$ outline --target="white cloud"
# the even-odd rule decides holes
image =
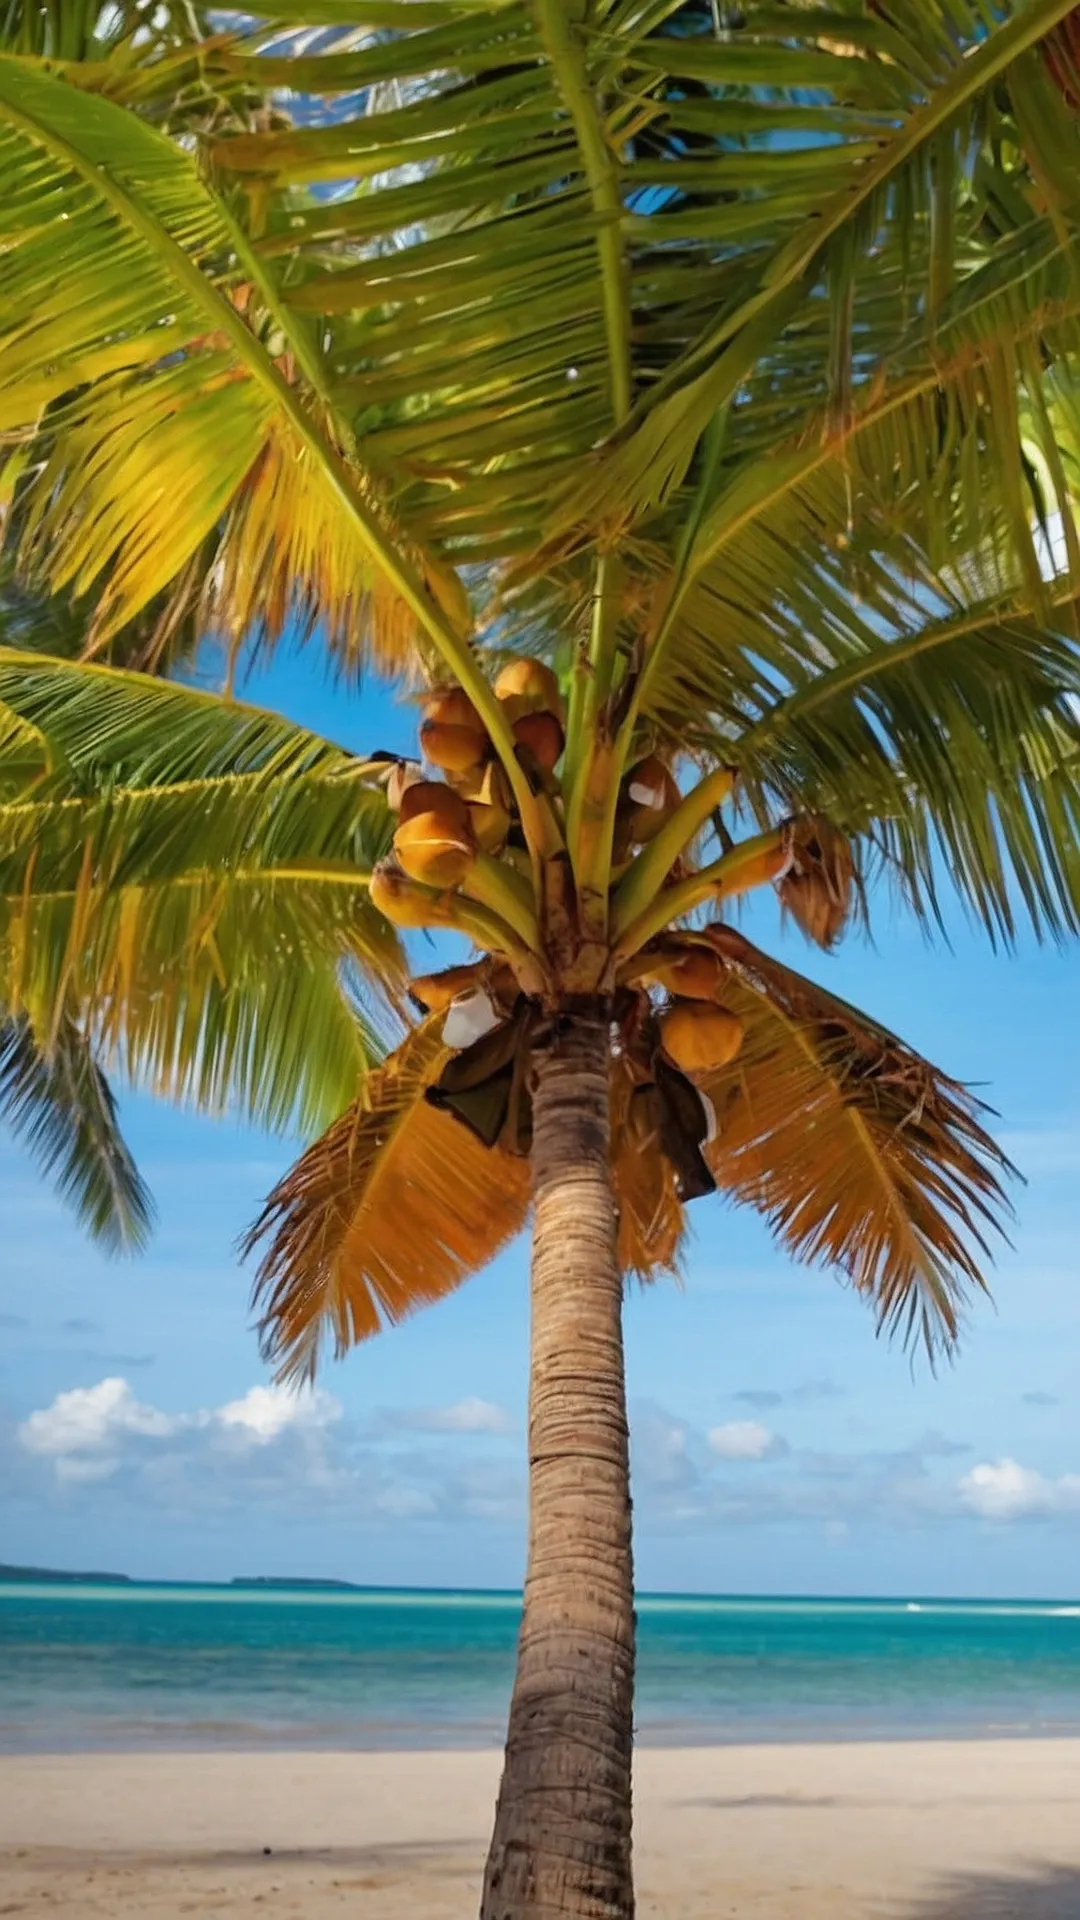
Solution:
[[[1052,1479],[1009,1458],[993,1463],[980,1463],[963,1476],[958,1484],[959,1497],[964,1505],[984,1519],[1003,1522],[1029,1517],[1080,1510],[1080,1475],[1068,1474]]]
[[[29,1452],[62,1461],[77,1456],[106,1456],[115,1451],[126,1436],[166,1437],[176,1432],[185,1421],[137,1401],[127,1380],[110,1376],[91,1388],[77,1388],[58,1394],[48,1407],[34,1411],[17,1431],[20,1444]]]
[[[138,1400],[126,1379],[113,1375],[88,1388],[78,1388],[59,1393],[48,1407],[33,1411],[17,1430],[17,1441],[26,1452],[51,1461],[59,1479],[105,1478],[133,1454],[144,1460],[174,1452],[200,1434],[209,1447],[224,1440],[233,1446],[262,1447],[290,1433],[319,1431],[341,1416],[339,1403],[327,1394],[260,1385],[221,1407],[173,1415]]]
[[[756,1462],[772,1459],[787,1451],[786,1443],[768,1427],[758,1421],[732,1421],[713,1428],[708,1433],[709,1444],[714,1453],[724,1460]]]
[[[332,1396],[320,1390],[300,1392],[276,1385],[256,1385],[240,1398],[221,1407],[213,1417],[226,1429],[238,1430],[258,1444],[265,1444],[289,1430],[322,1429],[341,1417],[341,1404]]]
[[[340,1401],[325,1391],[258,1384],[217,1406],[172,1413],[139,1400],[126,1379],[112,1375],[94,1385],[62,1392],[13,1430],[8,1448],[0,1430],[0,1475],[35,1500],[70,1498],[76,1486],[99,1482],[98,1500],[180,1517],[249,1512],[256,1505],[283,1515],[330,1513],[385,1526],[396,1520],[446,1523],[478,1516],[518,1519],[522,1510],[521,1481],[491,1461],[491,1473],[467,1440],[512,1432],[510,1416],[494,1403],[473,1397],[442,1408],[387,1412],[381,1421],[362,1426],[346,1421]],[[427,1437],[406,1449],[399,1444],[404,1433]]]

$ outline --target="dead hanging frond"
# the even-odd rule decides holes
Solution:
[[[668,1273],[678,1276],[686,1225],[677,1154],[672,1156],[672,1123],[655,1077],[656,1024],[645,995],[628,995],[620,1030],[620,1044],[612,1063],[610,1106],[612,1179],[618,1215],[618,1260],[624,1273],[646,1283]],[[696,1142],[692,1150],[696,1159],[701,1160]]]
[[[264,1355],[285,1379],[312,1379],[325,1337],[331,1337],[337,1353],[449,1293],[488,1262],[524,1224],[528,1201],[528,1163],[487,1146],[424,1097],[447,1061],[440,1014],[423,1023],[369,1079],[366,1102],[349,1108],[304,1154],[277,1185],[244,1243],[245,1256],[261,1245],[265,1249],[253,1291]]]
[[[855,892],[855,865],[849,841],[822,816],[794,817],[784,825],[785,863],[774,885],[784,909],[791,914],[807,938],[826,950],[835,944],[848,920]]]
[[[1014,1171],[983,1124],[988,1112],[968,1090],[850,1005],[762,953],[730,927],[709,928],[709,937],[730,968],[727,1002],[743,1021],[747,1035],[737,1060],[703,1084],[717,1111],[718,1138],[705,1150],[719,1187],[763,1213],[780,1240],[798,1259],[837,1267],[872,1305],[880,1328],[924,1345],[931,1357],[955,1345],[967,1292],[985,1287],[984,1270],[1009,1208],[1002,1182]]]

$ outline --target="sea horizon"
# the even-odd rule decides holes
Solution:
[[[240,1573],[224,1578],[144,1575],[104,1569],[85,1571],[0,1563],[0,1594],[40,1587],[49,1591],[79,1588],[198,1591],[219,1591],[230,1594],[286,1591],[367,1596],[452,1598],[521,1602],[522,1587],[353,1580],[345,1576]],[[918,1588],[890,1591],[845,1591],[826,1589],[775,1590],[635,1587],[635,1604],[658,1602],[813,1605],[993,1608],[997,1606],[1076,1609],[1080,1615],[1080,1590],[1058,1593],[947,1593]]]

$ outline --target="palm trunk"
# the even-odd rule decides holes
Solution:
[[[529,1425],[530,1525],[524,1608],[503,1775],[485,1878],[480,1920],[632,1920],[631,1789],[634,1629],[628,1451],[621,1317],[622,1290],[609,1162],[609,1025],[605,1007],[593,1005],[556,1019],[534,1045],[532,1068],[535,1221],[531,1279],[532,1327]]]

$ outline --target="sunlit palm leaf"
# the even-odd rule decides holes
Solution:
[[[80,594],[99,584],[94,632],[103,639],[171,583],[214,529],[225,524],[217,565],[204,595],[204,614],[233,635],[260,628],[275,636],[289,616],[324,622],[337,645],[357,658],[365,647],[398,662],[416,637],[418,614],[445,619],[425,584],[425,570],[458,620],[463,606],[457,586],[399,546],[364,470],[346,459],[320,396],[319,358],[304,331],[281,338],[280,323],[252,291],[241,240],[188,153],[114,105],[0,54],[0,153],[8,189],[0,222],[6,258],[0,426],[29,436],[46,423],[19,495],[22,561],[45,582]],[[64,287],[58,292],[53,237],[64,218]]]
[[[22,1142],[95,1239],[110,1251],[137,1249],[147,1240],[154,1207],[120,1131],[113,1095],[84,1035],[71,1020],[63,1018],[49,1044],[42,1044],[25,1018],[0,1017],[0,1118]]]
[[[428,1104],[424,1097],[448,1056],[441,1040],[442,1015],[427,1020],[369,1079],[365,1103],[351,1107],[306,1152],[274,1190],[246,1242],[247,1251],[266,1246],[255,1287],[265,1353],[286,1377],[307,1378],[314,1373],[323,1341],[331,1337],[338,1352],[449,1293],[486,1263],[524,1225],[529,1189],[528,1162],[484,1146],[452,1116]]]
[[[0,777],[17,796],[0,808],[0,967],[7,1004],[28,1007],[45,1032],[71,1008],[82,1009],[97,1042],[120,1060],[125,1071],[178,1096],[218,1110],[232,1100],[268,1125],[319,1127],[353,1097],[370,1058],[380,1056],[388,1011],[404,987],[403,959],[396,934],[370,903],[366,877],[389,843],[390,821],[384,796],[353,757],[274,715],[192,689],[110,669],[8,654],[0,656],[0,726],[7,717],[11,742],[0,739]]]
[[[873,1307],[881,1327],[922,1341],[931,1354],[956,1342],[965,1290],[984,1285],[980,1262],[1006,1207],[999,1178],[1011,1170],[982,1124],[982,1109],[969,1093],[865,1016],[763,954],[730,928],[713,935],[731,970],[724,1002],[746,1022],[745,1046],[730,1067],[702,1083],[717,1109],[719,1136],[706,1153],[720,1187],[765,1214],[782,1243],[798,1258],[839,1268]]]

